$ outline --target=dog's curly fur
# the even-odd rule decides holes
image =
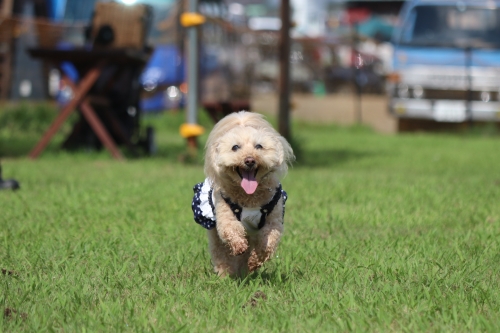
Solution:
[[[265,224],[260,230],[246,230],[243,224],[237,219],[221,195],[244,207],[260,207],[271,200],[282,177],[286,174],[289,163],[295,159],[291,146],[260,114],[242,111],[227,116],[217,123],[210,134],[206,146],[204,171],[212,184],[216,217],[216,229],[208,230],[209,248],[215,272],[222,276],[229,274],[233,276],[244,275],[257,269],[275,252],[283,231],[283,198],[281,198],[271,213],[267,216]],[[242,187],[242,172],[255,172],[255,179],[258,185],[251,195]]]

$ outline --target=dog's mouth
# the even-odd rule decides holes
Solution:
[[[257,188],[258,184],[256,177],[258,170],[258,168],[245,168],[239,167],[235,169],[237,170],[236,171],[241,178],[241,186],[245,191],[246,193],[250,195],[254,193]]]

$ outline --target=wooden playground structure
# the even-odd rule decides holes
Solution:
[[[116,3],[97,3],[91,23],[68,24],[63,22],[54,22],[42,17],[13,16],[14,0],[0,0],[0,100],[8,100],[14,88],[13,83],[13,52],[27,52],[15,48],[15,41],[25,34],[32,34],[35,45],[29,46],[29,54],[42,62],[43,80],[48,81],[48,72],[52,69],[60,69],[64,62],[74,62],[81,81],[76,83],[62,73],[61,81],[71,88],[74,95],[69,103],[62,106],[62,115],[47,132],[30,154],[33,159],[37,157],[65,119],[74,109],[78,110],[83,122],[76,125],[65,144],[78,142],[78,133],[87,127],[98,137],[101,146],[108,148],[113,157],[123,158],[116,146],[123,144],[130,148],[138,145],[140,109],[137,101],[142,93],[138,90],[132,94],[137,97],[126,106],[121,107],[120,113],[134,111],[134,119],[124,125],[116,115],[116,103],[97,85],[106,68],[113,60],[106,54],[123,52],[127,54],[142,52],[141,59],[132,76],[137,78],[153,49],[146,51],[148,45],[147,28],[142,26],[124,14],[134,9],[141,22],[146,22],[148,13],[138,13],[147,6],[127,6]],[[215,122],[230,112],[242,110],[251,110],[250,100],[254,66],[258,60],[250,50],[258,49],[259,33],[243,26],[236,26],[220,17],[198,13],[198,0],[179,1],[169,15],[159,22],[156,27],[160,34],[155,37],[154,43],[175,43],[185,56],[190,57],[190,50],[199,47],[217,49],[219,58],[224,58],[223,65],[217,71],[201,76],[197,73],[194,79],[190,76],[199,66],[199,59],[187,63],[189,87],[186,108],[187,124],[196,124],[197,105],[202,106]],[[287,137],[289,100],[289,84],[281,84],[290,80],[288,71],[289,47],[289,15],[286,16],[283,36],[278,38],[280,45],[274,59],[281,59],[279,85],[287,97],[282,98],[279,103],[284,111],[281,115],[280,128]],[[201,133],[196,127],[194,131],[180,131],[191,146],[196,146],[195,137]],[[89,55],[88,46],[82,45],[90,42],[93,50],[89,59],[96,59],[94,65],[88,66],[76,60]],[[114,35],[112,43],[106,44],[104,27],[110,27]],[[60,43],[68,41],[73,44],[73,52],[58,50]],[[203,18],[202,22],[190,23],[183,18],[195,14]],[[103,61],[97,61],[96,52],[98,48]],[[251,42],[242,42],[243,36],[250,37]],[[284,0],[285,8],[289,8],[289,0]],[[197,33],[193,41],[192,32]]]

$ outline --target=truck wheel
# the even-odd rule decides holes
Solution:
[[[402,133],[405,132],[412,132],[424,129],[426,126],[422,124],[422,121],[417,119],[413,119],[399,118],[398,121],[398,132]]]

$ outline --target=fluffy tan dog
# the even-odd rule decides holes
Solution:
[[[197,184],[194,188],[195,195],[192,206],[196,222],[208,229],[209,248],[215,272],[222,276],[228,274],[232,276],[243,275],[256,270],[268,260],[277,248],[283,231],[284,208],[287,197],[280,184],[280,178],[286,174],[288,165],[294,158],[293,152],[288,142],[274,130],[271,126],[260,114],[242,111],[228,115],[216,124],[207,141],[205,159],[205,173],[207,177],[204,183]]]

